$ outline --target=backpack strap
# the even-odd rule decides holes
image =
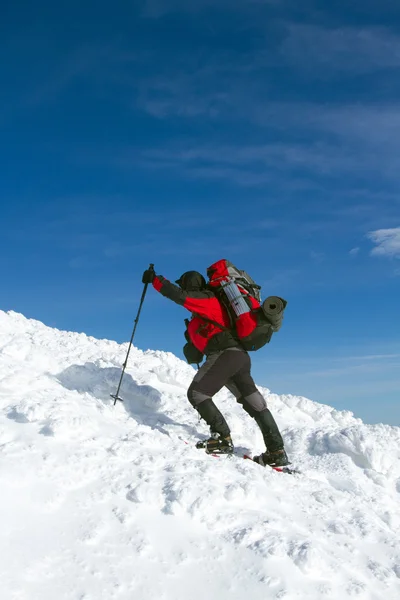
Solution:
[[[231,328],[225,327],[224,325],[220,324],[215,321],[197,313],[192,313],[193,315],[198,317],[205,321],[214,325],[220,329],[224,331],[228,331],[231,332]]]

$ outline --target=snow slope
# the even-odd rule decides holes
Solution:
[[[197,439],[205,436],[208,430],[188,404],[185,391],[195,371],[170,353],[132,350],[122,394],[126,401],[114,407],[109,394],[115,392],[128,345],[52,329],[18,314],[0,312],[0,591],[3,600],[197,600],[342,599],[393,600],[400,598],[400,428],[383,425],[367,426],[349,414],[296,396],[277,396],[263,389],[284,435],[289,456],[304,473],[301,477],[280,474],[239,458],[209,457],[192,446]],[[261,433],[225,390],[217,396],[217,402],[229,420],[236,446],[254,452],[263,450]]]

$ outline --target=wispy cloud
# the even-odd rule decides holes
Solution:
[[[397,182],[400,178],[400,109],[397,103],[358,104],[343,100],[334,102],[277,101],[273,78],[267,76],[269,68],[286,70],[288,63],[295,69],[303,69],[305,65],[320,78],[321,69],[327,77],[332,70],[341,73],[343,69],[362,70],[397,68],[400,64],[400,37],[386,28],[330,28],[313,25],[281,22],[273,48],[269,48],[266,36],[257,36],[257,47],[241,51],[233,45],[214,51],[176,52],[176,60],[157,61],[157,51],[152,52],[146,47],[138,51],[123,51],[121,43],[82,46],[69,54],[51,77],[42,79],[26,96],[28,103],[49,102],[85,76],[104,90],[110,90],[134,110],[139,109],[158,119],[176,119],[195,124],[192,141],[155,150],[140,150],[140,160],[150,168],[177,169],[194,178],[230,181],[242,186],[265,186],[290,171],[291,186],[296,177],[328,177],[349,174],[367,179],[371,175],[378,175]],[[194,10],[219,5],[207,0],[159,2],[150,0],[146,3],[147,11],[159,14],[173,10]],[[220,8],[243,8],[245,3],[220,0]],[[207,127],[212,143],[198,142]],[[119,159],[119,163],[133,164],[128,155]],[[236,130],[235,141],[225,132],[232,131],[232,123]],[[202,131],[198,130],[199,122],[204,119]],[[257,32],[263,29],[257,24]]]
[[[159,118],[178,117],[186,119],[193,119],[199,116],[205,116],[211,119],[231,119],[241,115],[248,104],[247,98],[251,95],[255,98],[260,98],[270,86],[262,79],[257,79],[261,65],[254,55],[233,49],[223,51],[219,50],[213,54],[196,51],[174,57],[173,63],[155,73],[153,69],[136,83],[137,95],[137,106],[152,116]]]
[[[364,185],[374,176],[382,177],[392,184],[400,181],[400,108],[397,102],[359,104],[336,98],[335,102],[276,101],[276,79],[267,75],[271,67],[275,75],[289,66],[300,72],[306,67],[319,78],[321,73],[335,72],[335,77],[346,69],[357,71],[393,68],[400,66],[400,37],[388,29],[380,28],[329,27],[278,21],[275,42],[268,41],[264,23],[256,23],[257,44],[242,50],[233,44],[217,45],[215,51],[181,52],[178,45],[176,60],[165,61],[147,47],[122,51],[120,43],[83,47],[73,52],[59,65],[56,76],[43,79],[26,96],[31,103],[49,102],[83,77],[99,83],[102,91],[112,89],[112,95],[134,111],[140,110],[157,119],[176,119],[181,125],[175,138],[185,140],[162,146],[157,141],[157,149],[109,150],[109,162],[122,166],[144,166],[150,169],[173,170],[189,178],[229,182],[238,186],[265,188],[273,184],[308,189],[322,179],[356,176]],[[144,4],[147,14],[162,15],[172,10],[191,11],[209,7],[239,10],[271,3],[203,0],[161,2],[149,0]],[[189,120],[193,125],[189,140],[187,124]],[[210,141],[204,144],[205,134]]]
[[[400,353],[392,353],[390,354],[374,354],[368,355],[352,356],[348,356],[344,358],[338,358],[332,360],[341,361],[367,361],[388,360],[396,359],[397,361],[400,360]]]
[[[388,372],[396,376],[396,380],[400,383],[400,354],[397,353],[393,354],[367,355],[320,359],[311,357],[302,361],[296,358],[296,365],[292,370],[295,377],[307,378],[312,377],[327,378],[339,376],[349,376],[357,374],[364,374],[366,379],[379,374],[383,376]],[[292,369],[288,369],[288,377],[291,370]]]
[[[330,75],[326,71],[349,71],[363,73],[378,69],[399,67],[400,63],[400,37],[386,28],[361,28],[349,27],[331,28],[307,24],[292,23],[287,25],[288,34],[281,46],[281,53],[288,61],[309,72],[319,66],[319,75],[322,68],[325,70],[325,77]]]
[[[376,363],[368,361],[364,364],[352,365],[348,365],[341,368],[330,368],[319,370],[312,370],[304,373],[304,377],[333,378],[340,376],[363,375],[367,378],[369,377],[373,378],[379,376],[383,376],[386,374],[390,374],[395,377],[395,379],[398,385],[400,384],[400,377],[397,371],[400,365],[400,360],[390,362],[376,362]]]
[[[117,165],[130,167],[137,162],[152,169],[175,169],[191,177],[197,178],[227,180],[245,186],[258,186],[273,182],[290,171],[291,186],[297,178],[331,177],[345,174],[361,176],[366,182],[370,177],[378,175],[397,182],[400,178],[400,136],[396,136],[396,119],[393,119],[390,138],[383,142],[382,132],[375,134],[374,128],[368,140],[364,139],[364,133],[356,130],[352,117],[348,115],[341,119],[325,113],[320,115],[319,125],[314,121],[312,125],[316,139],[300,143],[289,140],[276,143],[250,145],[240,139],[234,144],[223,144],[218,139],[212,144],[193,143],[172,144],[163,148],[130,152],[126,151],[116,159]],[[303,129],[305,120],[301,119],[302,109],[294,106],[293,111],[297,110],[299,117],[297,134]],[[340,121],[340,126],[334,131],[333,121]],[[370,116],[372,124],[374,118],[379,119],[374,111]],[[400,134],[400,109],[398,118]],[[344,122],[350,124],[347,130]]]
[[[374,362],[379,361],[389,362],[395,365],[400,361],[400,354],[398,351],[398,344],[395,345],[391,342],[387,342],[382,344],[394,349],[394,351],[390,353],[358,354],[352,354],[340,356],[317,356],[311,355],[304,358],[298,357],[296,356],[295,362],[301,372],[308,370],[307,367],[317,366],[321,363],[329,363],[329,365],[337,363],[348,363],[360,363],[356,366],[366,367],[370,360]],[[284,365],[289,363],[291,358],[287,358],[280,360],[269,359],[270,364],[280,364]],[[354,364],[349,367],[354,368]],[[325,368],[322,372],[326,372]],[[338,367],[341,369],[344,367]]]
[[[159,117],[176,116],[192,118],[202,114],[211,117],[227,118],[229,113],[233,119],[247,115],[248,120],[255,122],[274,122],[274,113],[277,107],[285,107],[285,101],[274,106],[271,100],[276,91],[276,81],[284,77],[288,67],[304,79],[306,69],[308,79],[319,81],[331,78],[334,83],[338,77],[355,76],[375,71],[375,75],[400,66],[400,36],[387,28],[379,27],[361,28],[351,27],[333,28],[274,20],[275,28],[273,40],[262,22],[252,26],[258,31],[256,47],[238,50],[237,46],[228,43],[224,51],[217,47],[213,53],[202,50],[178,55],[173,67],[169,67],[168,72],[151,73],[139,83],[140,90],[139,105],[150,114]],[[335,87],[336,104],[340,94],[346,95],[346,86]],[[390,84],[393,89],[399,91],[396,77],[392,77]],[[310,117],[315,113],[315,106],[311,106]],[[354,106],[355,112],[361,106]],[[267,75],[271,68],[271,78]],[[290,109],[289,120],[293,113]],[[198,4],[204,6],[204,1]]]
[[[143,6],[143,16],[150,18],[159,18],[169,13],[180,12],[196,13],[209,8],[220,10],[244,12],[249,11],[249,8],[266,5],[277,4],[281,0],[191,0],[145,0]]]
[[[371,255],[389,257],[400,258],[400,227],[387,229],[382,229],[370,232],[367,237],[377,246],[371,250]]]

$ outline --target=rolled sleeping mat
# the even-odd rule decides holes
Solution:
[[[235,282],[232,281],[222,285],[222,287],[230,303],[230,304],[236,315],[238,317],[243,314],[250,312],[250,308],[246,302],[239,289]]]
[[[269,296],[262,304],[262,310],[266,318],[271,324],[275,332],[279,330],[282,324],[283,315],[288,301],[276,296]]]

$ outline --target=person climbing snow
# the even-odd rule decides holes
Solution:
[[[284,448],[284,443],[278,427],[262,395],[257,388],[251,374],[251,359],[232,328],[232,323],[227,310],[200,272],[194,271],[185,272],[174,284],[149,268],[143,274],[143,283],[152,285],[160,294],[182,306],[192,313],[192,319],[186,320],[187,326],[185,334],[187,342],[184,348],[184,353],[188,362],[193,364],[200,363],[205,355],[206,360],[198,370],[187,392],[188,400],[210,427],[210,438],[204,443],[200,442],[196,447],[204,447],[208,453],[232,453],[234,448],[229,427],[224,417],[213,401],[213,396],[225,387],[233,394],[246,412],[255,420],[261,431],[266,447],[266,451],[252,459],[263,467],[267,465],[278,467],[290,464]]]

